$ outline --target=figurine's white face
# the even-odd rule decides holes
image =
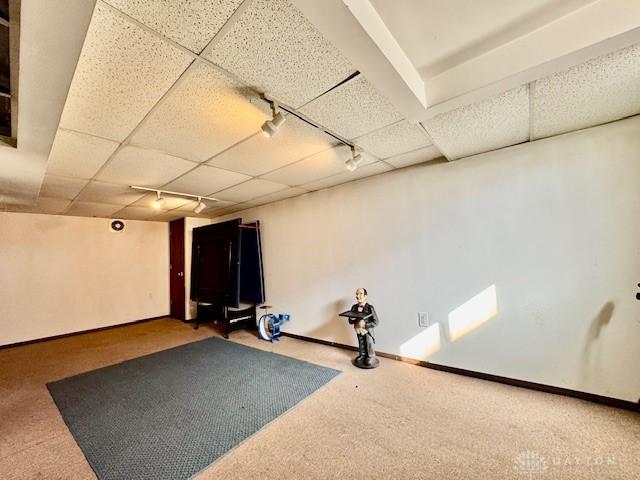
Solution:
[[[363,288],[358,288],[356,291],[356,299],[359,304],[365,304],[366,302],[367,296],[365,293]]]

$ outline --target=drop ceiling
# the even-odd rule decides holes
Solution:
[[[51,15],[48,37],[70,41],[68,58],[55,62],[39,57],[21,59],[24,102],[49,111],[18,130],[18,149],[0,148],[0,209],[10,211],[163,221],[189,216],[214,217],[425,162],[449,161],[640,114],[640,5],[622,0],[535,0],[530,2],[451,0],[223,0],[217,2],[97,0],[93,9],[74,1],[71,6],[85,9],[83,15]],[[156,195],[130,189],[131,185],[218,198],[199,214],[193,213],[197,200],[170,195],[160,211],[150,208]],[[44,7],[36,0],[23,0],[22,31],[25,42],[36,42],[44,27],[37,23]],[[277,100],[294,112],[271,140],[260,134],[260,125],[273,114],[264,95]],[[36,99],[37,69],[53,69],[52,78],[63,78]],[[352,154],[343,141],[357,145],[364,158],[358,169],[350,173],[343,164]],[[30,147],[35,132],[43,132],[38,149]],[[65,31],[83,32],[87,35],[65,38]],[[610,21],[601,22],[604,11]]]

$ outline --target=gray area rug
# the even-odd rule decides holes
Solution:
[[[215,338],[210,338],[47,384],[48,388],[66,423],[99,479],[182,479],[191,477],[336,376],[339,371]]]

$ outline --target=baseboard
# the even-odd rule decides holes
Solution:
[[[558,387],[479,372],[422,361],[384,352],[376,351],[379,356],[403,362],[449,373],[457,374],[480,379],[543,392],[572,397],[630,411],[640,412],[640,401],[636,403],[619,399]],[[286,332],[282,332],[282,335],[302,340],[341,348],[353,351],[358,349],[353,346],[307,337]]]
[[[160,316],[142,319],[124,323],[85,330],[52,336],[36,339],[14,343],[4,345],[0,345],[0,350],[10,348],[32,344],[52,340],[95,332],[141,323],[164,318],[171,318],[167,315]]]

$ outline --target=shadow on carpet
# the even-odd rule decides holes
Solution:
[[[187,479],[202,470],[257,431],[335,377],[341,372],[284,356],[259,350],[216,338],[210,338],[46,384],[67,425],[99,479]]]

